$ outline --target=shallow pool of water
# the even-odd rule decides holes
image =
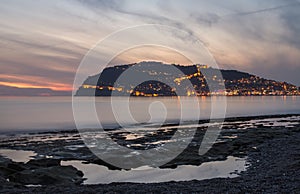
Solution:
[[[23,162],[25,163],[32,159],[35,155],[36,157],[36,153],[32,151],[17,150],[9,149],[0,149],[0,155],[2,155],[2,156],[10,159],[16,162]]]
[[[118,182],[125,182],[148,183],[162,182],[175,181],[179,181],[200,180],[216,178],[232,178],[237,177],[239,172],[246,171],[247,163],[245,158],[239,158],[230,156],[224,161],[217,161],[204,163],[199,166],[185,165],[180,166],[175,169],[166,169],[154,168],[146,166],[135,169],[129,171],[123,170],[109,170],[107,167],[94,164],[84,164],[83,161],[62,161],[62,165],[71,165],[82,171],[84,174],[84,178],[88,179],[83,184],[96,184]]]

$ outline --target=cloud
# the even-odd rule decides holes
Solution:
[[[281,13],[280,16],[280,17],[288,32],[287,33],[282,42],[286,42],[286,43],[296,47],[299,49],[300,49],[300,39],[298,38],[300,33],[300,24],[299,26],[300,20],[300,5],[298,5],[294,7],[289,7],[286,11]]]
[[[257,74],[261,76],[279,80],[284,80],[300,86],[300,82],[296,72],[299,72],[300,65],[298,61],[300,61],[300,56],[296,53],[300,53],[299,44],[299,39],[300,7],[299,2],[291,1],[287,2],[283,1],[278,1],[273,4],[265,5],[266,8],[253,9],[249,8],[246,10],[241,7],[241,11],[223,15],[219,14],[215,17],[211,13],[202,15],[198,17],[194,16],[196,22],[200,23],[198,26],[205,25],[210,27],[203,36],[207,42],[210,50],[216,58],[218,62],[222,67],[231,68],[235,68]]]
[[[236,13],[223,16],[223,18],[227,17],[236,16],[236,15],[241,16],[245,16],[249,15],[262,13],[266,12],[279,10],[285,8],[296,6],[299,6],[300,4],[300,2],[296,1],[288,1],[286,2],[290,2],[289,3],[281,5],[268,7],[269,8],[264,8],[251,11],[240,12]]]
[[[63,91],[56,91],[46,88],[23,88],[4,86],[0,85],[0,96],[70,96],[71,94],[71,92]]]
[[[169,40],[182,44],[196,42],[195,38],[200,39],[216,58],[221,67],[234,68],[281,80],[285,80],[300,85],[298,76],[293,72],[298,72],[300,57],[300,41],[298,37],[300,32],[300,8],[299,1],[291,0],[274,0],[264,1],[256,0],[246,1],[226,0],[222,1],[216,0],[209,1],[203,0],[178,1],[134,0],[113,1],[97,0],[56,0],[44,2],[29,0],[25,2],[20,0],[3,1],[0,10],[0,63],[1,71],[0,80],[13,83],[18,83],[34,84],[47,87],[52,83],[61,84],[63,88],[72,86],[73,81],[76,70],[86,52],[100,40],[113,32],[127,27],[151,23],[171,26],[188,32],[184,35],[175,30],[171,30]],[[143,57],[149,59],[157,54],[150,55],[143,51],[138,53],[143,56],[130,56],[119,61],[137,60]],[[166,35],[157,33],[153,39],[158,39]],[[118,47],[122,42],[115,42],[113,46]],[[2,74],[15,77],[5,78]],[[128,37],[128,41],[137,37]],[[284,68],[290,73],[283,73]],[[197,51],[189,51],[196,55]],[[106,54],[111,52],[108,47]],[[22,76],[23,80],[17,79]]]

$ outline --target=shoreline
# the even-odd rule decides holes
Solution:
[[[197,193],[240,193],[238,192],[247,193],[300,193],[300,187],[299,183],[300,179],[299,158],[293,157],[293,153],[299,153],[300,133],[299,131],[297,135],[267,141],[259,147],[260,151],[258,152],[249,152],[250,158],[253,162],[246,172],[242,172],[240,177],[232,178],[218,178],[199,181],[189,181],[154,183],[142,184],[144,183],[116,183],[92,185],[69,186],[52,186],[37,188],[14,188],[13,190],[7,189],[1,191],[1,193],[32,193],[39,192],[48,193],[59,192],[82,193],[134,193],[149,192],[172,193],[186,193],[190,192]],[[283,147],[292,150],[282,155],[283,152],[275,150]],[[286,157],[296,160],[292,162],[286,162]],[[285,140],[291,140],[292,144],[285,145]],[[275,153],[278,156],[275,161],[272,159]],[[265,159],[265,161],[261,163],[255,161],[261,160]]]
[[[300,113],[288,113],[286,114],[271,114],[263,115],[265,114],[259,115],[239,116],[231,116],[227,118],[216,118],[209,120],[211,119],[201,119],[197,121],[195,120],[185,121],[184,120],[182,124],[183,126],[187,124],[192,123],[198,122],[200,124],[208,123],[214,121],[221,121],[225,122],[234,121],[248,121],[254,119],[263,119],[274,118],[283,117],[296,116],[300,116]],[[71,128],[61,129],[55,129],[57,128],[49,129],[32,129],[34,130],[27,129],[8,131],[1,131],[1,136],[5,136],[24,135],[31,135],[48,134],[69,133],[78,133],[78,130],[70,127]],[[162,127],[177,126],[179,125],[179,123],[170,121],[171,122],[167,122],[167,124],[163,124]],[[112,130],[116,130],[121,127],[120,126],[116,126],[112,127],[105,128],[103,129],[107,131]],[[85,130],[97,130],[97,128],[88,128]],[[158,126],[154,124],[156,123],[152,123],[152,126]]]
[[[289,114],[287,115],[274,115],[250,117],[229,118],[225,120],[230,124],[224,126],[219,138],[221,141],[215,143],[213,147],[205,156],[200,158],[193,154],[198,147],[196,146],[191,146],[181,155],[175,160],[163,167],[166,168],[176,168],[177,166],[186,164],[193,165],[198,165],[210,161],[220,161],[225,160],[228,156],[247,157],[247,161],[251,164],[246,171],[240,173],[240,176],[235,178],[216,178],[212,179],[187,181],[154,183],[117,183],[90,185],[67,184],[63,185],[59,184],[51,185],[47,185],[35,188],[32,187],[28,188],[21,184],[10,184],[1,178],[0,180],[2,184],[0,193],[17,193],[44,192],[48,193],[59,192],[75,192],[79,193],[90,192],[156,192],[164,192],[168,193],[173,192],[198,192],[211,193],[234,192],[262,192],[266,193],[279,192],[300,192],[300,159],[299,155],[300,151],[300,128],[299,119],[297,119],[297,124],[292,127],[273,126],[268,124],[265,126],[260,123],[257,124],[257,128],[239,129],[234,130],[231,123],[244,124],[251,120],[270,119],[280,117],[282,123],[286,122],[284,118],[291,116],[299,116],[299,114]],[[21,147],[9,143],[1,142],[1,148],[9,148],[20,149]],[[103,162],[90,158],[89,162],[97,164],[105,165]],[[67,145],[61,140],[57,140],[56,146],[63,146]],[[25,147],[29,149],[39,144],[34,144]],[[232,135],[238,136],[232,139],[226,137]],[[47,151],[53,151],[53,147]],[[22,141],[28,141],[28,138]],[[75,158],[66,158],[66,160]],[[42,136],[46,134],[38,134]]]

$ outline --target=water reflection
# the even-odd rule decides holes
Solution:
[[[239,173],[246,170],[247,163],[245,158],[239,158],[230,156],[224,161],[217,161],[204,163],[199,166],[185,165],[180,166],[175,169],[166,169],[154,168],[146,166],[133,169],[129,171],[121,170],[108,170],[107,167],[94,164],[84,164],[83,161],[62,161],[62,165],[71,165],[82,171],[84,174],[84,178],[88,179],[83,184],[98,184],[102,183],[123,182],[150,183],[160,182],[177,181],[202,180],[206,179],[219,178],[232,178],[237,177]]]
[[[2,155],[2,156],[10,159],[16,162],[23,162],[25,163],[32,159],[35,155],[36,157],[36,153],[32,151],[17,150],[9,149],[0,149],[0,155]]]

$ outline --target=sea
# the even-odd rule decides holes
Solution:
[[[197,97],[198,106],[187,97],[156,97],[152,98],[140,97],[132,97],[130,98],[120,97],[113,101],[119,104],[114,110],[112,107],[112,101],[110,97],[74,97],[79,99],[83,104],[91,101],[95,104],[95,108],[98,120],[93,119],[88,113],[91,111],[86,110],[84,104],[82,109],[75,111],[80,112],[81,117],[75,121],[74,116],[77,112],[73,112],[72,105],[72,97],[0,97],[0,133],[10,133],[30,131],[72,130],[76,128],[76,124],[90,128],[111,128],[119,126],[120,122],[130,125],[148,124],[161,122],[168,123],[177,122],[181,119],[185,121],[192,121],[212,118],[225,117],[223,118],[267,115],[290,114],[300,114],[300,96],[236,96],[234,97]],[[122,117],[122,122],[117,117]],[[123,115],[130,115],[130,117],[122,116]],[[127,102],[128,106],[124,106]],[[128,109],[123,107],[129,107]]]

